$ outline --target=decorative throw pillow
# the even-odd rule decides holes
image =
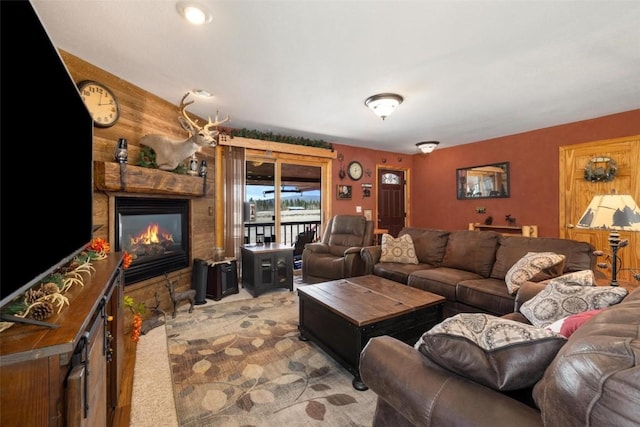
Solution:
[[[565,337],[543,328],[537,328],[527,324],[480,313],[461,313],[447,319],[423,334],[415,345],[417,349],[436,363],[460,375],[497,390],[515,390],[533,385],[541,378],[546,368],[566,341]]]
[[[628,291],[622,287],[600,286],[584,286],[577,283],[558,281],[557,278],[551,280],[545,288],[534,297],[522,304],[520,311],[533,325],[544,328],[556,321],[567,316],[591,310],[605,308],[618,303],[627,295]]]
[[[565,256],[561,254],[557,254],[553,252],[528,252],[508,270],[505,276],[505,282],[510,293],[514,294],[524,282],[534,279],[541,272],[546,271],[545,276],[557,276],[561,274],[564,264]]]
[[[407,264],[418,264],[419,262],[416,256],[415,249],[411,235],[405,234],[397,238],[385,233],[382,235],[381,248],[381,253],[380,262],[391,262]]]
[[[604,310],[605,309],[598,309],[592,310],[565,317],[547,326],[548,329],[565,337],[568,338],[583,324],[592,317]]]
[[[548,281],[549,283],[553,282],[558,283],[569,283],[576,284],[582,286],[597,286],[595,276],[592,270],[583,270],[581,271],[571,272],[558,277],[556,277]]]

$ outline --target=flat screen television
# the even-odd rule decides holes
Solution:
[[[93,121],[67,68],[30,2],[26,1],[0,1],[1,37],[0,111],[1,115],[0,172],[0,306],[6,314],[6,307],[10,302],[76,256],[89,244],[92,238],[93,206]]]

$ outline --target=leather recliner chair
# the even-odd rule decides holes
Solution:
[[[302,256],[302,274],[304,283],[316,283],[363,275],[364,271],[364,263],[360,255],[361,247],[373,245],[374,236],[374,227],[373,222],[367,220],[363,215],[335,215],[328,223],[320,242],[306,244]]]

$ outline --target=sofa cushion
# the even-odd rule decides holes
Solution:
[[[493,278],[504,279],[508,270],[520,259],[528,252],[552,252],[565,255],[565,261],[562,273],[591,269],[595,268],[596,258],[593,254],[594,248],[589,243],[576,241],[568,239],[552,238],[535,238],[519,236],[507,236],[501,235],[499,239],[495,262],[490,275]],[[540,277],[539,280],[544,280],[544,277]]]
[[[510,294],[505,285],[504,281],[490,278],[483,278],[479,279],[464,280],[459,282],[456,288],[456,300],[467,305],[475,308],[479,311],[498,316],[513,312],[515,301],[515,296]]]
[[[434,266],[439,266],[441,265],[450,232],[448,231],[436,229],[432,229],[405,227],[399,232],[398,237],[407,234],[412,237],[417,257],[420,263],[425,263]]]
[[[628,293],[625,288],[606,286],[584,286],[571,282],[565,283],[552,278],[550,282],[539,294],[522,304],[520,311],[534,326],[545,327],[564,317],[586,311],[603,308],[619,303]]]
[[[565,337],[548,330],[482,313],[461,313],[445,320],[423,334],[414,347],[443,367],[475,381],[497,390],[516,390],[531,386],[537,382],[558,351],[566,341]]]
[[[395,238],[389,234],[383,233],[381,241],[381,253],[380,262],[391,262],[405,264],[419,264],[418,259],[416,255],[412,237],[408,234]]]
[[[435,267],[425,264],[411,264],[389,263],[385,263],[377,262],[373,268],[373,274],[405,285],[408,283],[408,277],[415,272]]]
[[[494,263],[499,234],[492,231],[481,231],[459,230],[450,233],[445,250],[442,266],[445,267],[473,272],[488,278]]]
[[[426,270],[419,270],[412,273],[408,276],[407,285],[440,295],[451,301],[456,301],[456,288],[458,283],[467,280],[482,279],[482,276],[472,272],[456,269],[444,267],[438,267]]]
[[[571,426],[629,426],[638,424],[638,384],[640,384],[640,315],[640,290],[635,290],[620,303],[605,310],[591,319],[574,333],[545,372],[542,379],[534,386],[533,397],[541,412],[542,422],[546,425]]]
[[[565,257],[563,254],[557,254],[553,252],[529,252],[515,263],[508,271],[505,276],[505,282],[510,293],[514,294],[526,280],[535,282],[562,275]]]

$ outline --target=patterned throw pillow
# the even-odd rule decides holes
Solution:
[[[407,264],[418,264],[419,262],[416,256],[415,249],[411,235],[405,234],[397,238],[385,233],[382,235],[381,248],[381,255],[380,262],[391,262]]]
[[[541,378],[546,368],[566,341],[564,337],[549,330],[486,314],[476,313],[461,313],[447,319],[423,334],[415,345],[417,349],[436,363],[460,375],[497,390],[515,390],[533,385]]]
[[[583,286],[596,286],[596,281],[595,276],[592,270],[582,270],[579,271],[568,273],[558,277],[557,277],[545,282],[550,283],[552,281],[558,283],[568,283],[577,284]]]
[[[578,283],[564,282],[557,278],[551,280],[545,288],[534,297],[522,304],[520,311],[533,325],[543,328],[564,317],[590,310],[605,308],[618,303],[627,295],[628,291],[622,287],[602,286],[584,286]]]
[[[525,281],[533,280],[535,276],[544,271],[546,276],[559,276],[562,272],[564,266],[565,256],[561,254],[557,254],[553,252],[528,252],[508,270],[505,276],[505,281],[508,289],[511,294],[515,293]]]

